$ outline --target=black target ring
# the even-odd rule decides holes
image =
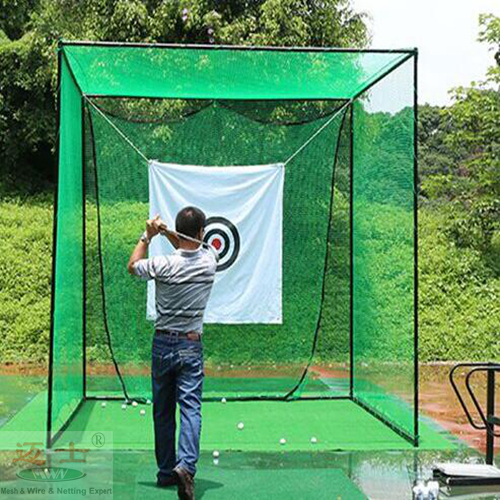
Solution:
[[[214,236],[220,237],[224,242],[224,247],[219,256],[219,264],[216,271],[219,272],[223,271],[231,267],[236,260],[239,254],[241,245],[239,233],[235,225],[227,219],[219,216],[207,218],[205,226],[208,230],[204,236],[203,241],[208,244],[210,238]],[[223,228],[209,228],[213,224],[218,224],[225,227]],[[229,231],[232,237],[233,242],[232,249],[230,239],[226,231]],[[229,254],[230,254],[228,259],[223,262],[220,262]]]

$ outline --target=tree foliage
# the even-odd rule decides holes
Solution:
[[[352,9],[350,0],[171,0],[0,0],[0,150],[3,154],[0,170],[4,180],[9,179],[11,184],[23,184],[28,188],[39,188],[47,180],[53,180],[54,167],[56,68],[56,45],[59,38],[71,39],[219,44],[240,44],[282,46],[345,46],[364,47],[368,42],[368,35],[363,16]]]
[[[450,226],[450,233],[458,244],[479,249],[494,259],[500,258],[496,248],[500,242],[500,40],[500,18],[490,15],[482,15],[480,19],[480,40],[489,44],[496,57],[483,82],[471,82],[470,87],[459,87],[452,90],[453,105],[442,109],[428,108],[422,113],[421,128],[422,149],[425,156],[423,187],[423,194],[431,199],[439,199],[451,202],[455,210],[455,217]]]
[[[35,9],[38,4],[39,0],[0,0],[0,32],[4,33],[7,39],[14,40],[18,39],[25,33],[31,12]]]

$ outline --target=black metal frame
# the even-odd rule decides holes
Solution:
[[[398,53],[414,54],[417,50],[416,48],[396,49],[374,49],[366,48],[362,49],[335,47],[292,47],[278,46],[274,47],[264,46],[249,46],[233,45],[187,44],[163,43],[118,42],[100,41],[60,40],[61,45],[76,46],[120,47],[130,47],[151,49],[152,48],[163,48],[197,50],[219,50],[242,51],[267,51],[290,52],[316,52],[320,53],[325,52],[352,53],[379,53],[383,54]]]
[[[122,47],[218,50],[232,50],[299,52],[341,52],[364,53],[395,53],[407,55],[351,98],[351,105],[344,115],[350,112],[350,207],[349,211],[351,272],[350,279],[350,372],[351,376],[349,396],[321,397],[306,397],[302,399],[349,399],[364,409],[415,446],[418,446],[418,238],[418,220],[417,216],[418,204],[418,102],[417,81],[418,49],[385,50],[369,49],[279,47],[255,47],[220,45],[185,45],[74,41],[61,41],[59,45],[58,60],[57,135],[57,151],[59,151],[60,96],[61,60],[64,58],[72,78],[82,95],[82,143],[83,209],[85,217],[85,163],[84,98],[96,97],[116,98],[121,97],[134,98],[130,96],[85,95],[78,84],[71,67],[62,49],[63,45],[76,46]],[[353,147],[354,139],[353,121],[354,117],[353,108],[354,101],[412,57],[414,58],[414,226],[414,329],[415,368],[414,436],[410,435],[396,426],[382,415],[355,397],[353,383],[354,374],[353,351],[354,340],[353,317],[354,298],[353,289],[353,221],[354,211],[352,198],[353,192],[352,178],[354,169]],[[51,416],[52,404],[54,324],[57,217],[57,201],[58,179],[56,180],[55,207],[53,233],[52,280],[49,370],[47,439],[48,448],[56,440],[51,437],[52,427]],[[86,396],[86,353],[83,352],[83,397],[79,404],[67,421],[59,431],[56,437],[67,427],[78,411],[85,400],[125,400],[121,397],[104,397]],[[83,259],[84,289],[86,284],[86,229],[84,220],[83,227]],[[86,290],[83,294],[83,337],[84,352],[86,347]],[[261,397],[263,398],[237,398],[244,401],[257,400],[284,400],[284,398]],[[129,398],[123,384],[125,399]],[[313,347],[316,343],[316,332]]]
[[[51,306],[50,321],[49,344],[48,386],[47,423],[46,445],[49,449],[51,445],[52,421],[52,389],[53,385],[54,331],[55,295],[56,259],[57,235],[58,196],[59,178],[59,130],[60,126],[61,80],[61,73],[62,55],[60,50],[57,55],[57,87],[56,110],[56,176],[54,198],[53,229],[52,240],[52,261],[51,284]]]
[[[418,229],[418,197],[419,193],[418,154],[418,129],[419,125],[418,116],[418,50],[415,50],[414,57],[414,173],[414,195],[413,199],[414,205],[413,209],[414,219],[414,361],[414,388],[415,392],[414,397],[414,433],[418,447],[419,433],[419,316],[419,302],[418,281],[419,277],[418,254],[418,241],[419,236]]]
[[[86,309],[87,286],[86,257],[86,189],[85,168],[86,164],[85,149],[86,140],[85,133],[85,99],[82,95],[81,100],[81,120],[82,162],[82,215],[83,219],[82,224],[82,243],[83,247],[82,251],[83,259],[82,265],[83,277],[83,306],[82,345],[83,352],[82,355],[83,374],[82,385],[82,395],[84,402],[86,399],[86,343],[87,338],[86,331],[87,318]]]
[[[473,362],[469,363],[460,363],[454,366],[449,375],[449,380],[452,387],[463,410],[470,425],[477,430],[485,430],[487,439],[486,454],[486,463],[493,466],[494,454],[494,441],[495,437],[500,437],[500,434],[495,433],[495,425],[500,425],[500,417],[495,416],[495,376],[496,372],[500,372],[500,364],[489,362],[484,363],[478,362]],[[471,368],[466,377],[465,382],[466,389],[483,424],[477,424],[469,411],[467,406],[461,395],[455,380],[455,372],[462,368]],[[474,393],[470,384],[471,377],[478,372],[485,372],[487,375],[487,388],[486,392],[487,400],[487,407],[485,415]]]
[[[86,399],[86,278],[85,263],[86,259],[85,252],[85,183],[84,132],[84,116],[83,112],[84,102],[83,92],[62,49],[62,43],[59,41],[57,57],[57,92],[56,115],[56,176],[54,201],[52,256],[51,289],[51,302],[49,344],[48,389],[47,422],[46,447],[50,448],[57,438],[72,420]],[[52,437],[52,418],[53,384],[54,336],[55,290],[57,241],[58,211],[59,167],[60,125],[61,93],[61,71],[63,59],[73,81],[82,96],[81,101],[81,109],[82,115],[81,119],[82,163],[82,195],[83,201],[82,242],[83,264],[82,262],[83,284],[82,296],[83,304],[82,314],[83,318],[82,331],[82,398],[76,407],[56,435]]]
[[[349,147],[350,151],[349,160],[349,255],[350,265],[349,288],[350,288],[349,333],[350,359],[349,357],[350,381],[350,397],[354,399],[354,271],[354,244],[353,237],[354,217],[353,194],[354,138],[354,104],[350,105],[350,128]]]

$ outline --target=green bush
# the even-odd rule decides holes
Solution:
[[[48,352],[50,315],[50,282],[52,258],[52,197],[46,195],[26,199],[14,198],[0,202],[0,359],[2,363],[32,362],[37,363],[46,363]]]
[[[479,250],[458,247],[447,234],[447,230],[456,215],[443,208],[438,211],[423,208],[420,212],[420,277],[419,286],[420,308],[420,356],[422,361],[467,360],[497,360],[500,356],[500,279]]]
[[[55,181],[55,98],[57,83],[57,43],[59,39],[142,42],[164,42],[186,44],[232,44],[308,46],[344,46],[365,47],[369,38],[364,15],[355,11],[348,0],[325,0],[321,3],[310,0],[257,0],[250,2],[216,2],[205,0],[166,1],[162,0],[15,0],[0,0],[0,149],[2,160],[0,171],[4,183],[12,191],[21,188],[33,193],[47,188],[47,184]]]
[[[420,358],[422,362],[453,360],[494,360],[500,357],[500,279],[478,250],[458,247],[446,233],[453,215],[443,208],[437,210],[424,207],[420,212],[420,278],[419,285],[420,307]],[[0,202],[0,359],[2,363],[45,363],[47,359],[50,318],[50,289],[52,224],[52,195],[44,195],[25,199],[13,198]],[[101,330],[91,340],[89,347],[95,360],[107,357],[107,351],[96,346],[103,341]],[[98,296],[96,300],[96,315],[100,316]],[[329,319],[327,314],[323,328],[327,332]],[[327,350],[325,345],[321,349],[325,355]],[[330,279],[337,279],[330,274]]]

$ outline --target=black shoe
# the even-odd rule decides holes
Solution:
[[[178,498],[182,500],[195,500],[194,491],[194,477],[187,471],[181,467],[176,467],[173,471],[177,478],[178,482]]]
[[[164,488],[175,486],[178,484],[177,476],[175,474],[167,478],[157,478],[157,484],[156,482],[157,487]]]

